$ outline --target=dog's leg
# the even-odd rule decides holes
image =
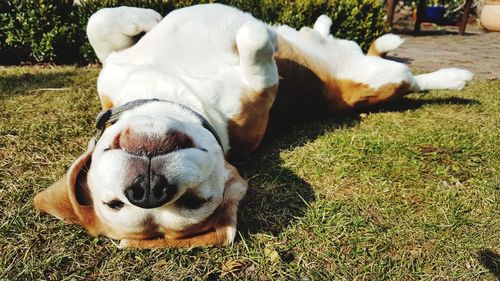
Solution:
[[[411,90],[416,91],[436,89],[447,89],[460,90],[473,78],[474,74],[467,70],[455,68],[445,68],[434,72],[413,76],[416,82]]]
[[[406,66],[401,64],[394,64],[393,67],[384,72],[387,74],[391,74],[401,80],[398,82],[387,83],[377,88],[373,88],[360,84],[347,81],[337,81],[336,85],[342,94],[342,99],[348,106],[348,108],[361,108],[387,102],[401,97],[407,94],[424,90],[439,89],[461,90],[473,77],[473,73],[467,70],[455,68],[449,68],[443,69],[430,73],[418,75],[414,76]]]
[[[296,31],[289,29],[278,30],[280,37],[279,51],[276,55],[280,68],[280,74],[283,78],[280,82],[280,96],[286,112],[303,112],[305,108],[313,108],[317,111],[308,114],[319,113],[323,115],[343,113],[356,109],[365,108],[399,98],[411,92],[429,89],[461,89],[472,77],[472,73],[464,70],[452,69],[447,69],[428,74],[414,76],[406,65],[374,56],[357,55],[350,51],[345,53],[355,55],[343,57],[332,57],[339,61],[351,59],[350,63],[343,62],[347,67],[341,68],[329,61],[330,55],[320,56],[323,49],[326,54],[334,53],[337,41],[333,42],[326,40],[324,45],[315,45],[317,41],[303,35],[315,35],[306,33],[316,33],[319,37],[319,32],[305,29],[300,31],[300,37],[296,35]],[[285,101],[289,96],[291,100],[301,101],[296,105],[290,105]],[[306,52],[309,45],[317,53]],[[307,87],[297,87],[306,83]],[[297,98],[303,96],[308,98]],[[302,45],[306,47],[298,48]],[[301,80],[301,84],[296,83]]]
[[[391,67],[380,73],[393,76],[395,82],[386,83],[381,86],[374,88],[346,81],[338,81],[337,85],[341,89],[343,100],[348,104],[350,108],[356,108],[370,106],[382,103],[396,99],[410,93],[424,90],[439,89],[461,90],[473,77],[473,73],[467,70],[455,68],[449,68],[443,69],[430,73],[418,75],[413,75],[407,66],[395,62],[391,62]]]
[[[322,15],[318,17],[318,18],[315,22],[313,28],[315,30],[323,37],[327,37],[331,34],[330,32],[332,24],[332,21],[330,17],[326,15]]]
[[[154,10],[148,9],[128,7],[124,7],[114,8],[105,8],[98,11],[91,16],[87,25],[87,34],[90,42],[99,60],[104,63],[107,57],[111,52],[123,50],[135,44],[137,36],[152,29],[157,23],[161,21],[162,16]]]
[[[232,147],[230,153],[230,158],[239,158],[248,154],[258,147],[264,135],[268,121],[269,111],[276,97],[278,81],[279,81],[278,71],[274,55],[277,49],[277,36],[275,32],[263,23],[258,21],[248,21],[238,29],[236,37],[236,44],[240,60],[239,65],[244,79],[247,84],[240,99],[241,107],[238,113],[229,120],[229,130]]]
[[[255,91],[258,92],[275,85],[278,83],[278,71],[273,56],[277,49],[277,36],[274,31],[261,22],[257,21],[248,21],[241,26],[237,31],[236,42],[240,59],[240,66],[247,81],[250,88]]]
[[[389,33],[377,38],[370,46],[369,51],[368,49],[367,55],[379,56],[380,57],[385,57],[389,51],[392,51],[400,47],[401,45],[404,41],[400,36],[393,34]]]
[[[342,39],[333,37],[330,32],[332,25],[332,21],[330,17],[326,15],[321,15],[315,22],[312,29],[308,27],[302,27],[299,32],[300,32],[302,36],[306,36],[308,40],[316,41],[317,44],[322,44],[326,45],[334,43],[336,45],[340,45],[354,53],[362,54],[363,52],[361,48],[357,42],[350,40]]]
[[[385,57],[388,52],[399,48],[404,41],[401,37],[394,34],[386,34],[379,37],[371,44],[369,49],[366,55],[372,55],[376,56]],[[337,43],[342,45],[355,51],[363,52],[357,43],[353,41],[343,39],[333,38],[330,33],[332,22],[331,18],[326,15],[321,15],[314,24],[313,30],[317,32],[321,37],[327,40],[336,40]],[[303,32],[302,28],[300,32]]]

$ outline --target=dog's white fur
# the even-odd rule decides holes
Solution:
[[[186,105],[199,112],[214,126],[222,141],[223,151],[212,135],[200,125],[200,120],[176,105],[165,103],[153,103],[144,105],[126,112],[115,125],[108,127],[97,144],[89,148],[92,160],[87,179],[95,211],[107,230],[104,234],[122,240],[121,246],[139,246],[131,242],[127,234],[140,232],[146,219],[159,227],[155,231],[162,232],[166,227],[170,231],[181,231],[205,220],[224,202],[230,201],[235,213],[229,226],[225,226],[225,243],[231,243],[236,233],[236,207],[246,190],[245,181],[233,179],[239,177],[234,169],[226,162],[224,153],[232,149],[228,122],[243,111],[245,99],[259,99],[258,95],[248,96],[248,92],[259,93],[278,85],[279,77],[275,54],[280,47],[280,40],[285,41],[321,70],[318,74],[322,80],[334,78],[361,84],[376,90],[390,84],[408,83],[413,90],[451,88],[460,89],[473,77],[469,71],[455,69],[447,69],[414,77],[405,65],[375,56],[365,56],[355,42],[335,38],[330,35],[331,19],[323,14],[312,28],[304,28],[299,31],[287,26],[272,27],[236,9],[216,4],[195,6],[174,11],[162,20],[160,15],[152,10],[127,7],[101,9],[90,18],[87,29],[89,40],[103,65],[97,87],[100,98],[115,107],[137,99],[154,98],[170,100]],[[192,138],[195,147],[176,151],[156,157],[151,162],[157,172],[167,176],[169,180],[178,184],[178,191],[170,202],[159,208],[145,210],[127,203],[118,213],[101,203],[116,199],[127,202],[123,191],[130,183],[134,169],[145,166],[145,159],[120,150],[107,150],[119,134],[128,128],[145,137],[160,137],[168,131],[179,131]],[[177,207],[174,202],[188,190],[194,191],[197,195],[211,200],[199,209],[188,210]],[[382,52],[393,50],[403,42],[397,35],[385,35],[375,41],[375,47]],[[136,44],[132,38],[142,32],[147,32]]]
[[[396,35],[392,34],[386,34],[376,39],[374,43],[377,50],[378,50],[383,53],[387,53],[387,52],[395,50],[401,46],[405,40],[400,37]]]

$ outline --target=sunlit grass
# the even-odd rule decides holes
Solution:
[[[461,91],[437,91],[424,94],[413,94],[402,100],[359,116],[336,118],[297,126],[237,166],[250,183],[251,188],[241,207],[238,238],[233,246],[216,248],[143,250],[118,250],[114,240],[91,237],[80,227],[65,224],[50,216],[38,214],[32,207],[32,196],[58,178],[77,156],[84,151],[87,141],[94,133],[94,119],[100,108],[94,86],[99,68],[51,67],[17,67],[0,69],[0,279],[23,280],[45,279],[52,280],[146,280],[244,278],[255,279],[391,279],[395,280],[430,279],[495,280],[500,271],[500,179],[498,169],[500,165],[500,81],[476,81]]]

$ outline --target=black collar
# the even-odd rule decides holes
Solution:
[[[219,136],[212,125],[208,121],[205,117],[191,108],[184,105],[169,100],[165,100],[154,98],[152,99],[143,99],[135,100],[114,108],[103,111],[99,113],[96,119],[96,128],[99,130],[95,138],[96,143],[102,135],[107,126],[113,124],[118,121],[120,117],[124,112],[142,105],[147,103],[156,102],[164,102],[169,103],[175,105],[179,107],[185,111],[198,118],[201,122],[203,127],[211,133],[215,138],[218,143],[224,152],[223,146]]]

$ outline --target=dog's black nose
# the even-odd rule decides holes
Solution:
[[[150,177],[142,175],[136,177],[131,186],[125,190],[125,196],[133,205],[147,209],[159,207],[170,201],[175,194],[177,189],[175,185],[170,184],[165,177],[153,174]]]

